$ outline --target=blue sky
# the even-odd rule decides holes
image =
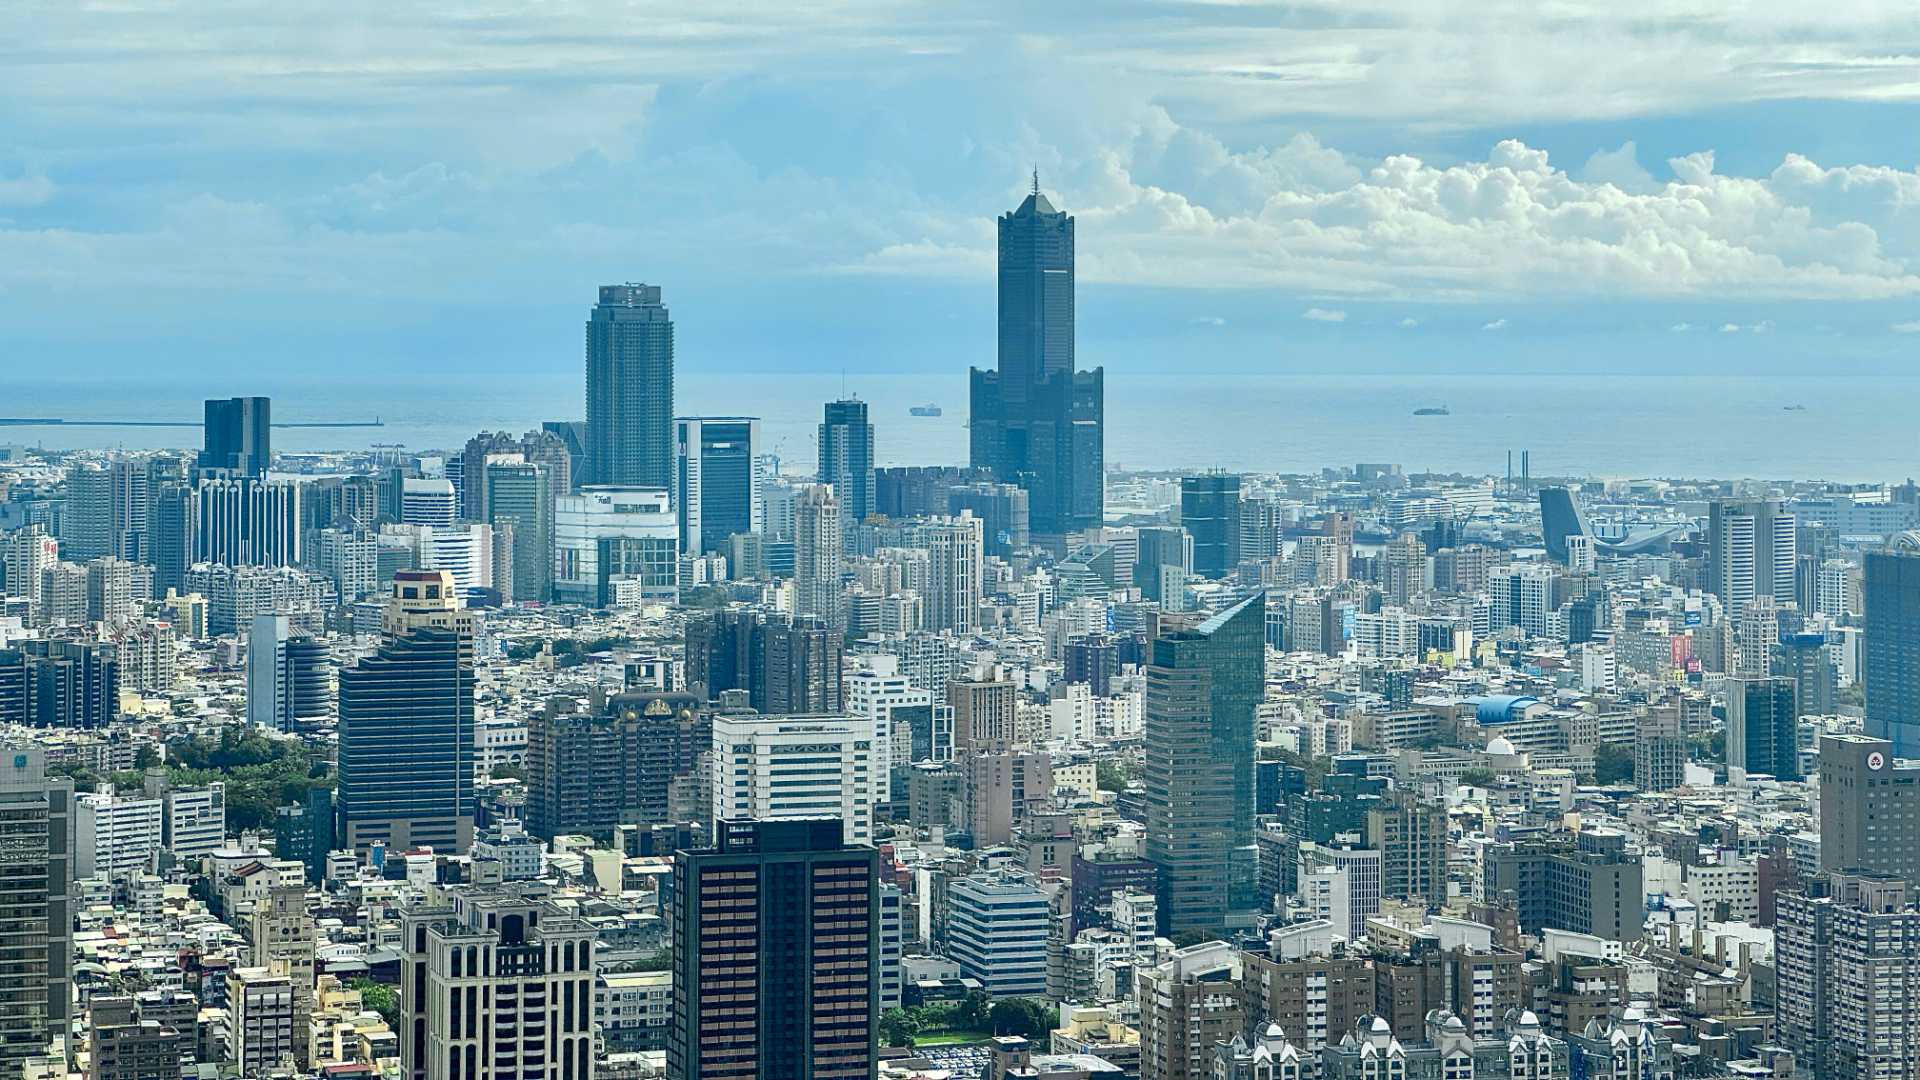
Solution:
[[[1081,360],[1126,370],[1907,372],[1920,332],[1919,20],[1894,3],[1667,2],[1381,0],[1311,3],[647,3],[116,3],[13,4],[0,17],[0,377],[9,369],[230,379],[261,370],[480,373],[572,370],[594,285],[623,279],[663,283],[678,326],[681,364],[714,371],[941,371],[992,361],[992,217],[1021,197],[1030,167],[1079,224]]]

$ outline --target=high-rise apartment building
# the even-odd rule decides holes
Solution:
[[[1799,890],[1783,891],[1776,897],[1775,956],[1779,991],[1776,1012],[1780,1042],[1794,1054],[1795,1069],[1818,1080],[1861,1080],[1912,1075],[1916,1033],[1920,1031],[1920,998],[1912,990],[1920,981],[1920,913],[1911,902],[1911,883],[1899,877],[1858,871],[1834,872],[1816,877]]]
[[[268,397],[236,397],[229,399],[209,399],[204,402],[204,442],[197,466],[203,472],[224,472],[237,476],[263,478],[271,463],[271,405]]]
[[[1784,604],[1795,596],[1796,556],[1796,521],[1793,513],[1777,500],[1715,501],[1709,508],[1707,543],[1707,583],[1710,591],[1721,598],[1731,616],[1737,617],[1748,601],[1764,595]]]
[[[682,551],[689,553],[727,552],[729,536],[766,531],[760,420],[752,417],[688,417],[675,420],[675,505],[679,518]]]
[[[1920,758],[1920,533],[1908,532],[1898,535],[1888,548],[1867,552],[1864,558],[1864,655],[1861,676],[1864,685],[1867,732],[1892,742],[1892,754]]]
[[[794,508],[794,610],[797,615],[811,616],[834,628],[846,626],[846,598],[843,580],[843,516],[836,491],[827,485],[810,485],[801,491]]]
[[[1191,537],[1193,544],[1192,569],[1201,577],[1219,579],[1232,572],[1240,561],[1241,476],[1217,472],[1182,477],[1180,489],[1180,523]]]
[[[1212,1065],[1215,1045],[1242,1035],[1248,1023],[1241,988],[1243,965],[1241,954],[1225,941],[1210,941],[1179,949],[1164,964],[1136,971],[1135,995],[1140,1008],[1140,1080],[1208,1080],[1213,1076]]]
[[[46,776],[44,750],[19,744],[0,754],[0,826],[9,840],[0,850],[0,1077],[20,1077],[24,1059],[44,1053],[51,1035],[67,1031],[72,991],[70,910],[75,832],[72,781]]]
[[[675,964],[673,1026],[668,1045],[668,1075],[675,1080],[755,1080],[766,1077],[824,1080],[858,1080],[874,1075],[880,990],[877,977],[880,940],[878,853],[870,847],[845,841],[837,817],[771,821],[732,820],[720,817],[713,847],[675,853],[671,926]]]
[[[1749,774],[1765,774],[1781,780],[1799,781],[1804,775],[1799,759],[1798,722],[1795,706],[1794,680],[1780,677],[1742,677],[1726,681],[1727,709],[1726,751],[1729,768],[1738,768]]]
[[[403,908],[399,1038],[402,1080],[592,1080],[595,1074],[593,1019],[597,963],[594,926],[534,893],[509,884],[437,891],[431,902]]]
[[[474,681],[472,613],[461,607],[450,575],[443,571],[404,571],[396,575],[384,619],[384,641],[375,653],[339,673],[339,833],[344,845],[361,851],[379,839],[392,851],[428,845],[444,851],[464,851],[471,839],[473,826]]]
[[[1165,932],[1221,928],[1250,916],[1256,904],[1253,859],[1254,717],[1265,691],[1265,637],[1264,594],[1255,594],[1192,628],[1165,634],[1153,641],[1145,697],[1147,854],[1160,870],[1160,910]]]
[[[520,601],[545,602],[551,598],[554,557],[554,521],[555,491],[553,475],[548,465],[522,460],[489,460],[480,474],[467,478],[468,485],[480,484],[484,490],[485,521],[495,526],[511,525],[513,598]]]
[[[979,608],[983,593],[984,551],[982,522],[964,510],[959,517],[937,519],[915,529],[916,541],[928,550],[928,581],[924,591],[926,628],[932,630],[950,630],[964,634],[974,632],[979,620]]]
[[[855,398],[826,403],[818,437],[819,457],[816,480],[832,486],[840,509],[843,542],[852,535],[852,527],[872,516],[875,508],[874,465],[874,429],[869,420],[867,403]]]
[[[203,479],[194,490],[190,510],[191,561],[230,565],[289,566],[300,563],[302,536],[300,504],[294,484],[243,476]]]
[[[528,722],[526,821],[528,830],[543,839],[566,834],[610,835],[619,824],[664,824],[672,822],[672,791],[676,781],[692,782],[698,758],[712,746],[711,721],[692,694],[630,690],[610,697],[599,707],[582,710],[566,707],[565,699],[551,703]]]
[[[581,483],[671,489],[673,482],[674,327],[659,286],[630,284],[602,286],[586,327],[587,476]]]
[[[1103,370],[1075,371],[1075,252],[1073,219],[1040,194],[1037,183],[1026,201],[998,221],[998,365],[996,371],[970,371],[970,464],[990,469],[995,480],[1016,484],[1030,493],[1031,528],[1036,542],[1063,551],[1067,534],[1102,525],[1104,507]]]

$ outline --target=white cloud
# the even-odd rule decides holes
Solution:
[[[1496,331],[1505,329],[1508,325],[1508,321],[1503,317],[1484,323],[1481,328],[1484,331]]]
[[[1893,333],[1905,334],[1920,333],[1920,321],[1906,321],[1892,324],[1889,328]]]
[[[1739,325],[1731,323],[1721,325],[1720,330],[1721,333],[1737,333],[1742,329]]]
[[[1652,175],[1638,163],[1636,144],[1631,139],[1614,151],[1595,151],[1588,159],[1580,174],[1582,181],[1598,184],[1611,184],[1625,192],[1643,194],[1653,191],[1657,185]]]
[[[1216,327],[1224,327],[1228,322],[1225,318],[1217,316],[1199,316],[1190,320],[1192,324]]]
[[[1399,321],[1399,327],[1410,329],[1420,326],[1419,320],[1412,317],[1406,317]]]
[[[19,207],[39,206],[51,200],[57,189],[55,184],[46,176],[35,174],[27,174],[16,177],[0,177],[0,206]]]
[[[1682,322],[1674,324],[1669,328],[1671,332],[1680,333],[1690,332],[1693,328],[1690,323]]]
[[[1750,326],[1749,330],[1754,333],[1763,334],[1772,332],[1774,328],[1774,323],[1770,320],[1764,320]]]
[[[1305,320],[1333,323],[1341,323],[1347,320],[1347,312],[1343,310],[1330,309],[1311,307],[1304,311],[1301,316]]]

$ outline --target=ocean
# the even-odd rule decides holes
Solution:
[[[1362,462],[1398,463],[1410,470],[1504,473],[1509,452],[1528,451],[1534,476],[1738,478],[1895,482],[1920,473],[1920,376],[1769,377],[1462,374],[1433,376],[1233,374],[1123,375],[1110,369],[1107,376],[1107,461],[1130,469],[1200,469],[1289,472]],[[382,419],[383,428],[275,430],[275,447],[287,450],[341,449],[395,443],[412,450],[457,448],[479,430],[522,431],[548,420],[581,417],[583,383],[578,375],[299,379],[269,373],[249,385],[202,385],[189,380],[96,382],[0,379],[0,415],[103,419],[198,419],[203,397],[262,392],[273,397],[276,421]],[[870,402],[880,464],[961,463],[967,458],[966,373],[909,375],[681,374],[676,390],[680,415],[759,415],[768,447],[801,473],[812,469],[821,403],[848,393]],[[197,446],[197,428],[0,427],[0,442],[57,448]],[[910,406],[940,405],[938,418],[909,416]],[[1449,416],[1415,416],[1414,409],[1445,406]]]

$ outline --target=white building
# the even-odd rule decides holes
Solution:
[[[1048,897],[1028,879],[1017,874],[1003,873],[959,878],[948,885],[947,954],[960,966],[963,975],[979,980],[992,997],[1045,994],[1050,916]]]
[[[879,950],[876,962],[879,979],[879,1008],[881,1012],[901,1006],[903,989],[902,966],[901,962],[904,951],[904,936],[902,894],[898,886],[890,883],[881,883],[879,887]]]
[[[225,809],[224,786],[223,782],[212,782],[206,788],[168,791],[163,794],[163,846],[181,862],[193,866],[204,857],[223,847],[225,840]]]
[[[109,793],[80,795],[76,800],[77,818],[77,845],[75,871],[78,878],[107,877],[150,870],[155,853],[163,847],[163,804],[160,798],[128,798]]]
[[[458,519],[459,500],[452,481],[444,478],[405,478],[402,482],[402,523],[440,528],[452,528]]]
[[[556,602],[598,607],[609,606],[615,579],[627,579],[641,597],[664,602],[677,601],[679,574],[679,526],[668,490],[662,488],[587,486],[577,494],[556,497],[554,524],[555,561],[554,590]]]
[[[863,717],[717,715],[713,727],[712,811],[715,821],[834,815],[842,819],[848,844],[867,844],[872,842],[872,810],[878,792],[877,771],[885,751],[877,747],[873,722]]]
[[[984,560],[982,522],[965,511],[957,518],[939,519],[916,530],[919,540],[929,551],[929,582],[924,596],[926,625],[934,630],[948,629],[961,633],[970,633],[976,628],[981,597]]]

